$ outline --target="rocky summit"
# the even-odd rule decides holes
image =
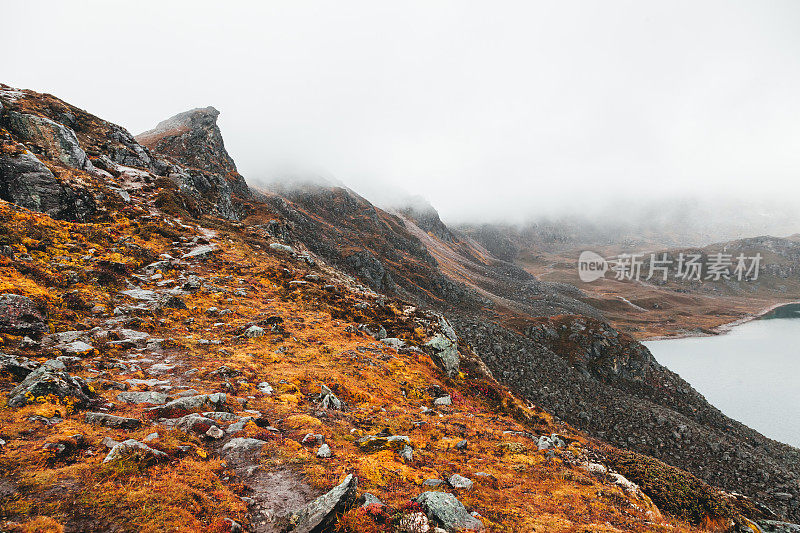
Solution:
[[[318,185],[250,189],[225,148],[212,106],[180,113],[138,136],[50,95],[0,86],[0,530],[20,532],[433,532],[482,531],[597,532],[797,531],[800,514],[799,450],[768,439],[717,411],[685,381],[657,363],[646,348],[607,321],[600,301],[567,283],[539,279],[513,261],[519,251],[510,240],[493,245],[492,230],[463,232],[447,227],[429,205],[383,210],[345,187]]]

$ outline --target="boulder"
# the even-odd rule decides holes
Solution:
[[[124,403],[133,404],[141,404],[162,405],[167,402],[168,396],[163,393],[152,391],[125,391],[117,395],[117,400]]]
[[[481,521],[468,513],[466,509],[460,501],[452,494],[441,492],[435,492],[429,491],[421,494],[414,500],[421,505],[430,520],[447,531],[452,532],[464,530],[473,531],[483,531],[484,527]]]
[[[8,406],[13,407],[20,407],[33,402],[38,398],[52,395],[62,400],[72,400],[79,406],[87,403],[95,395],[82,378],[73,376],[65,371],[43,365],[33,371],[16,387],[9,394]]]
[[[299,533],[322,533],[334,530],[337,518],[355,504],[357,497],[357,478],[350,474],[340,484],[327,493],[314,500],[302,509],[292,514],[289,519],[288,531]]]
[[[134,430],[140,428],[142,423],[140,419],[122,417],[113,415],[107,413],[91,412],[85,414],[85,422],[92,424],[97,424],[116,429]]]
[[[124,459],[132,459],[147,464],[152,464],[159,461],[164,460],[168,457],[165,453],[154,449],[134,439],[129,439],[115,445],[110,451],[103,461],[103,463],[109,463]]]
[[[235,459],[242,459],[259,453],[261,449],[267,442],[259,439],[240,437],[236,437],[227,442],[222,448],[222,455]]]
[[[71,187],[58,181],[53,174],[35,155],[27,151],[17,155],[0,155],[0,198],[25,208],[47,214],[54,218],[75,221],[84,221],[97,211],[96,201],[89,191]]]
[[[165,418],[173,418],[193,412],[210,409],[214,411],[221,411],[225,404],[227,398],[225,393],[215,393],[211,394],[204,394],[176,399],[161,406],[148,409],[147,411],[150,416]]]
[[[0,352],[0,374],[9,374],[14,380],[23,380],[34,370],[40,365],[37,361],[24,357],[4,354]]]
[[[46,156],[67,166],[78,169],[84,169],[87,165],[87,155],[80,146],[73,130],[61,124],[47,118],[31,114],[9,111],[5,119],[5,123],[9,130],[21,140],[27,142],[34,143],[41,148]]]
[[[0,297],[0,332],[10,333],[18,335],[39,334],[43,333],[48,330],[46,320],[42,313],[37,309],[32,300],[24,296],[13,294],[2,294]]]
[[[458,489],[471,490],[473,486],[473,482],[469,479],[465,477],[458,474],[454,474],[447,480],[451,487]]]
[[[443,335],[437,334],[425,344],[425,348],[436,365],[440,367],[450,378],[454,377],[459,373],[460,367],[460,356],[457,348],[457,344],[452,341]]]

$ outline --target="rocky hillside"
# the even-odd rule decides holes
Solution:
[[[208,109],[162,124],[148,149],[123,130],[48,95],[2,87],[0,91],[0,265],[0,529],[7,531],[245,531],[348,532],[563,531],[756,531],[780,516],[744,497],[722,492],[695,476],[654,459],[605,444],[556,419],[494,379],[468,323],[453,326],[439,313],[394,297],[401,291],[387,284],[383,295],[347,274],[360,271],[343,242],[351,242],[402,274],[394,284],[416,298],[428,291],[441,301],[444,282],[477,299],[468,286],[448,279],[401,218],[378,210],[343,190],[316,191],[308,196],[251,193],[223,156],[221,138]],[[573,372],[596,380],[631,379],[657,366],[625,342],[596,361],[553,354],[549,360],[565,362],[551,377],[554,383]],[[523,353],[503,329],[495,335],[512,352]],[[537,351],[550,349],[530,338]]]

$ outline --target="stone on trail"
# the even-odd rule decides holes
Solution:
[[[350,474],[341,483],[330,491],[311,502],[307,506],[291,515],[287,530],[296,533],[320,533],[333,531],[338,517],[355,504],[357,496],[357,478]]]

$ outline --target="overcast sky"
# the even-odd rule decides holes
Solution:
[[[250,183],[288,173],[333,176],[375,201],[404,193],[424,195],[450,221],[504,217],[515,220],[558,209],[577,209],[614,198],[629,201],[658,194],[724,194],[745,199],[759,192],[800,199],[800,1],[717,1],[453,2],[300,1],[272,2],[41,2],[5,2],[2,8],[4,53],[0,59],[0,82],[50,93],[139,134],[179,111],[212,104],[222,112],[219,121],[227,146],[242,173]]]

